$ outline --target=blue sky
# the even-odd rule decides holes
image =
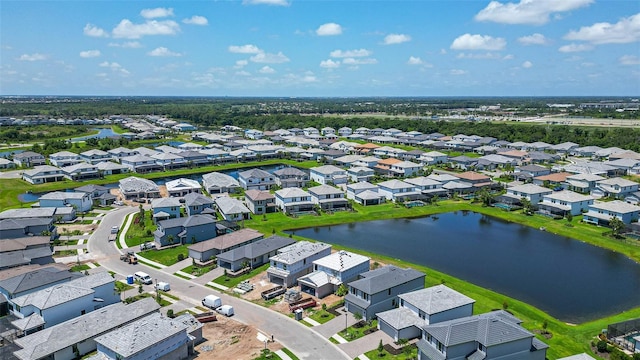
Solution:
[[[194,96],[583,96],[640,96],[640,2],[633,0],[569,0],[469,1],[443,0],[401,1],[364,0],[356,1],[259,0],[219,1],[22,1],[2,0],[0,4],[0,95],[147,95]]]

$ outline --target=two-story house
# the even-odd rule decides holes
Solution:
[[[122,195],[127,199],[157,198],[161,197],[160,196],[160,191],[158,185],[154,182],[147,179],[131,176],[126,178],[119,181],[119,188]]]
[[[29,170],[27,170],[22,172],[22,179],[32,184],[41,184],[51,182],[63,181],[65,177],[64,176],[64,172],[60,169],[54,166],[46,165],[41,165]]]
[[[385,201],[385,196],[377,192],[379,189],[377,185],[372,184],[368,182],[364,181],[346,185],[346,195],[347,199],[351,199],[360,204],[365,206],[370,205],[377,205]]]
[[[77,164],[83,162],[78,154],[72,152],[66,151],[61,151],[49,155],[49,161],[51,165],[58,167],[63,167]]]
[[[201,186],[199,182],[195,180],[186,178],[179,178],[166,182],[165,187],[166,185],[167,192],[170,197],[182,197],[188,194],[193,193],[201,193]]]
[[[215,205],[223,218],[224,219],[230,221],[237,221],[245,219],[249,219],[251,212],[240,200],[233,198],[225,196],[219,196],[214,201]]]
[[[414,175],[422,169],[422,165],[409,161],[403,161],[391,164],[389,171],[396,176],[403,177],[410,177]]]
[[[309,174],[304,171],[294,167],[286,167],[281,169],[276,170],[273,174],[275,177],[276,184],[282,188],[297,187],[301,188],[306,187],[309,180]]]
[[[594,200],[593,196],[580,194],[569,190],[563,190],[565,191],[553,192],[543,196],[542,202],[538,204],[539,210],[540,213],[563,217],[570,213],[573,217],[579,215],[588,210],[589,205],[593,204]]]
[[[343,191],[332,186],[326,185],[319,185],[308,189],[308,191],[311,196],[311,200],[314,204],[319,205],[322,210],[329,211],[344,210],[348,208],[348,201],[345,199]]]
[[[352,167],[347,170],[347,174],[349,178],[352,182],[369,181],[375,177],[375,171],[371,168],[360,166],[355,166],[357,167]]]
[[[234,178],[230,175],[218,172],[212,172],[203,175],[203,185],[208,194],[213,194],[234,193],[238,191],[241,187],[239,182]]]
[[[67,192],[55,191],[42,195],[39,199],[40,207],[73,207],[78,212],[87,212],[91,210],[93,204],[91,194],[80,192]]]
[[[583,215],[583,221],[589,223],[607,226],[612,218],[618,218],[625,224],[629,224],[638,221],[640,214],[640,207],[618,200],[608,202],[594,201],[589,207],[588,212]]]
[[[150,157],[155,160],[156,165],[160,166],[165,171],[183,167],[187,166],[186,160],[181,156],[176,153],[168,152],[163,152],[155,154]]]
[[[596,189],[597,182],[604,180],[606,178],[598,175],[582,173],[577,173],[579,174],[574,174],[567,177],[565,183],[565,189],[583,194],[589,194]]]
[[[298,278],[298,282],[302,291],[318,298],[323,298],[333,293],[342,285],[356,279],[360,274],[370,270],[370,258],[365,256],[341,250],[322,258],[313,261],[313,272]]]
[[[235,272],[241,269],[248,264],[253,269],[269,262],[269,258],[276,255],[278,250],[293,244],[297,241],[291,238],[274,235],[272,236],[223,252],[217,255],[217,263],[219,267]]]
[[[593,191],[592,189],[591,195],[597,198],[606,197],[612,197],[618,199],[624,199],[628,195],[638,191],[639,189],[639,184],[636,182],[622,178],[615,177],[598,181],[597,180],[596,187]]]
[[[325,166],[314,167],[310,169],[310,176],[311,180],[316,182],[320,184],[328,184],[330,183],[335,185],[347,183],[348,179],[346,170],[340,168],[333,165],[323,165]]]
[[[178,198],[158,198],[152,199],[151,204],[153,215],[154,222],[165,220],[172,218],[179,218],[181,215],[181,204]]]
[[[159,221],[157,225],[157,229],[154,233],[154,240],[158,248],[168,245],[194,243],[210,239],[216,236],[216,219],[212,216],[205,214],[199,214],[184,218],[177,218]]]
[[[31,151],[24,151],[13,156],[13,161],[17,166],[24,167],[33,167],[47,164],[46,163],[46,158],[41,154]]]
[[[185,208],[187,216],[191,216],[202,213],[206,209],[214,209],[214,200],[202,194],[193,192],[195,193],[190,193],[184,196],[184,200]]]
[[[409,268],[403,269],[390,265],[360,274],[359,279],[348,283],[348,293],[345,297],[345,309],[353,314],[358,313],[366,320],[374,319],[378,313],[393,309],[399,305],[398,299],[398,295],[424,288],[425,274]]]
[[[421,198],[422,196],[421,192],[415,190],[415,186],[402,180],[393,179],[391,180],[385,181],[377,184],[379,188],[378,192],[382,195],[384,195],[387,200],[397,202],[407,201],[414,200]]]
[[[99,170],[97,166],[84,162],[83,162],[61,168],[61,169],[67,179],[75,181],[82,180],[99,178],[101,175]]]
[[[276,183],[275,176],[266,171],[257,168],[244,171],[238,173],[238,180],[242,188],[246,190],[256,189],[257,190],[270,190]]]
[[[447,196],[447,190],[443,189],[443,185],[441,182],[425,177],[416,177],[414,178],[406,179],[405,182],[410,184],[415,187],[415,191],[419,191],[426,197],[430,198],[436,196]]]
[[[421,337],[423,326],[473,315],[474,300],[444,285],[435,286],[398,295],[399,301],[399,307],[394,309],[378,313],[378,328],[390,336],[396,341],[400,339],[412,339]]]
[[[527,199],[536,209],[538,204],[542,201],[544,196],[551,194],[553,190],[540,186],[532,184],[525,184],[511,187],[506,189],[506,193],[500,197],[502,202],[508,203],[519,204],[522,198]]]
[[[126,157],[120,158],[120,164],[127,167],[130,171],[140,173],[145,173],[149,172],[162,170],[161,166],[156,164],[156,160],[146,155],[140,154],[128,156]]]
[[[245,193],[245,203],[246,205],[252,213],[257,215],[262,214],[278,211],[275,203],[275,196],[268,191],[260,190],[246,190]]]
[[[534,334],[521,327],[521,321],[503,310],[461,318],[424,326],[421,339],[417,343],[419,360],[453,360],[476,359],[525,360],[544,360],[546,356],[547,345],[536,338]]]
[[[281,211],[287,214],[293,214],[314,211],[314,204],[311,199],[311,195],[302,189],[293,187],[294,188],[288,188],[277,190],[275,193],[275,204]]]
[[[280,249],[276,255],[270,258],[270,266],[267,271],[269,281],[275,284],[287,287],[293,286],[297,283],[297,279],[311,272],[313,268],[313,261],[331,254],[331,245],[319,242],[300,241]]]
[[[118,148],[108,150],[107,152],[111,155],[112,160],[113,160],[119,163],[122,158],[140,154],[135,149],[131,149],[123,147],[116,147]]]
[[[425,165],[429,165],[442,164],[448,162],[448,155],[444,153],[436,151],[431,151],[421,154],[420,156],[417,160],[421,163]]]
[[[105,151],[98,149],[92,149],[80,153],[80,158],[85,162],[91,164],[96,164],[100,162],[112,160],[112,155]]]
[[[263,239],[263,234],[253,229],[244,228],[236,231],[218,236],[214,238],[196,243],[188,247],[188,256],[201,263],[205,263],[218,255],[257,241]]]

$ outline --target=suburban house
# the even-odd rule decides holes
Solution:
[[[372,179],[375,175],[375,171],[371,168],[360,166],[355,166],[357,167],[352,167],[347,170],[347,175],[352,182],[368,181]]]
[[[184,178],[177,179],[166,182],[166,187],[169,197],[182,197],[188,194],[193,193],[201,193],[201,186],[198,181],[190,179]]]
[[[486,175],[477,172],[471,171],[466,171],[468,172],[458,173],[454,175],[463,182],[470,183],[476,188],[493,185],[490,177]]]
[[[2,157],[0,157],[0,169],[12,169],[16,167],[16,164],[10,160]]]
[[[310,169],[310,176],[311,180],[316,182],[320,184],[327,184],[331,183],[335,185],[347,183],[348,179],[346,170],[340,168],[333,165],[323,165],[325,166],[314,167]]]
[[[214,194],[233,193],[237,192],[240,187],[239,181],[229,175],[218,172],[211,172],[202,176],[203,180],[203,185],[208,194]]]
[[[275,200],[275,196],[268,191],[258,190],[246,190],[245,193],[245,203],[246,205],[252,213],[257,215],[261,214],[270,213],[277,211]]]
[[[187,313],[175,318],[166,317],[157,312],[95,338],[98,353],[91,358],[98,358],[102,360],[111,360],[158,359],[186,359],[194,356],[194,345],[202,341],[202,328],[203,324],[196,320],[191,314]]]
[[[31,335],[16,339],[15,343],[22,349],[14,352],[14,356],[21,360],[44,359],[72,359],[95,351],[97,347],[94,338],[157,311],[160,307],[154,299],[146,298],[130,304],[126,304],[118,302],[112,305],[106,306],[98,311],[93,311],[69,320]]]
[[[307,192],[299,188],[286,188],[275,191],[275,205],[279,208],[286,214],[293,214],[314,211],[314,204],[311,199],[311,195]]]
[[[39,203],[40,207],[73,207],[78,212],[89,212],[93,206],[91,194],[83,192],[68,192],[56,191],[54,192],[50,192],[43,195],[39,198]]]
[[[625,224],[629,224],[638,221],[640,214],[640,207],[618,200],[608,202],[594,201],[594,203],[589,206],[588,212],[583,215],[583,221],[591,224],[608,226],[610,220],[614,217],[618,218]]]
[[[552,173],[545,175],[538,176],[533,178],[533,184],[541,186],[547,186],[553,188],[560,188],[564,189],[566,183],[567,177],[573,174],[566,172],[555,172],[557,173]]]
[[[72,152],[66,151],[61,151],[49,155],[49,161],[51,165],[58,167],[63,167],[77,164],[78,163],[83,162],[78,154]]]
[[[99,170],[97,166],[84,162],[75,164],[60,168],[63,172],[65,177],[69,179],[74,181],[90,179],[99,178],[101,175]]]
[[[596,188],[591,191],[591,195],[597,198],[608,197],[612,197],[618,199],[624,199],[626,196],[638,191],[639,189],[639,184],[636,182],[622,178],[617,177],[601,180],[596,182]]]
[[[52,247],[50,243],[52,236],[32,236],[26,235],[22,237],[4,238],[0,241],[0,270],[33,264],[43,265],[54,263]],[[7,230],[12,231],[11,225],[22,222],[19,220],[5,219],[7,220],[0,220],[0,226],[2,226],[2,233],[5,233],[5,227],[8,227]],[[44,219],[22,219],[33,221],[41,221]],[[17,225],[17,230],[20,231],[21,225]]]
[[[266,171],[259,169],[252,169],[244,171],[238,173],[238,180],[241,186],[246,190],[256,189],[257,190],[270,190],[276,183],[275,176]]]
[[[401,180],[394,179],[386,181],[377,184],[379,188],[378,192],[390,201],[398,202],[414,200],[421,198],[422,196],[421,192],[415,190],[415,186]]]
[[[404,339],[408,340],[421,337],[423,326],[473,315],[474,300],[444,285],[435,286],[398,295],[399,301],[399,307],[394,309],[378,313],[378,329],[384,332],[395,340]]]
[[[566,357],[560,358],[557,360],[596,360],[596,359],[589,355],[585,353],[580,353],[582,354],[578,354]],[[636,349],[640,349],[640,345],[636,344]]]
[[[120,159],[131,156],[139,154],[139,152],[138,151],[123,147],[116,147],[118,148],[108,150],[107,152],[111,155],[112,159],[117,162],[120,162]]]
[[[589,194],[596,189],[598,182],[606,178],[601,176],[592,174],[579,173],[571,175],[566,178],[565,187],[566,189],[583,194]]]
[[[525,184],[511,187],[506,189],[506,193],[499,198],[511,198],[513,203],[520,203],[520,200],[523,198],[527,199],[530,203],[536,207],[538,203],[542,201],[544,196],[551,194],[553,190],[547,188],[532,184]]]
[[[103,206],[110,205],[116,200],[116,196],[111,194],[109,188],[99,185],[88,184],[74,189],[77,192],[81,192],[88,193],[91,197],[94,204],[102,205]]]
[[[183,244],[200,242],[215,237],[216,233],[215,229],[216,219],[212,216],[205,214],[199,214],[184,218],[177,218],[160,221],[157,224],[157,229],[154,233],[154,240],[159,247],[181,243]]]
[[[214,200],[202,194],[193,192],[184,196],[184,200],[185,208],[187,216],[191,216],[202,213],[206,209],[214,209]]]
[[[170,152],[160,152],[149,157],[154,159],[156,164],[161,167],[165,171],[178,168],[187,166],[186,160],[181,156],[176,153]]]
[[[414,186],[415,190],[421,192],[425,197],[443,196],[447,196],[447,191],[442,188],[443,184],[435,180],[425,177],[416,177],[414,178],[406,179],[405,182],[410,184]]]
[[[270,257],[275,256],[278,250],[284,247],[294,244],[296,241],[291,238],[275,235],[255,241],[218,254],[217,257],[217,266],[227,269],[234,272],[242,269],[243,265],[249,264],[252,269],[260,266],[269,262]]]
[[[157,171],[162,170],[161,166],[157,165],[155,159],[145,155],[139,154],[120,158],[120,164],[127,167],[131,171],[138,173],[145,173],[153,171]]]
[[[326,185],[319,185],[308,189],[308,192],[311,196],[311,201],[315,204],[320,206],[323,211],[327,211],[344,210],[348,208],[349,203],[344,197],[344,192],[341,190],[332,186]]]
[[[361,167],[374,168],[378,163],[382,159],[372,156],[365,156],[367,157],[362,157],[354,162],[350,165],[357,167]]]
[[[305,188],[309,180],[309,176],[308,173],[297,168],[293,167],[286,167],[281,169],[274,171],[275,180],[276,184],[282,188],[294,187]]]
[[[20,296],[8,300],[11,313],[21,319],[14,321],[18,325],[26,325],[29,327],[19,329],[28,332],[36,327],[49,328],[63,322],[96,310],[105,306],[120,302],[120,295],[114,291],[115,279],[107,272],[99,272],[94,274],[81,277]],[[31,317],[31,321],[26,320]]]
[[[52,182],[63,181],[65,177],[64,172],[60,169],[54,166],[46,165],[41,165],[29,170],[27,170],[22,172],[22,179],[32,184],[39,184]]]
[[[338,129],[338,135],[341,137],[346,137],[352,134],[353,132],[351,128],[347,127],[342,127]]]
[[[264,132],[259,130],[253,129],[247,129],[249,130],[245,130],[244,134],[246,138],[251,139],[257,140],[260,139],[264,136]]]
[[[423,166],[419,164],[408,161],[403,161],[391,164],[389,171],[393,174],[397,176],[404,177],[410,177],[414,175],[421,170]]]
[[[535,177],[551,174],[551,169],[546,167],[534,164],[529,164],[516,167],[514,171],[514,175],[517,180],[524,181],[531,181]]]
[[[257,241],[263,239],[263,234],[251,229],[245,228],[237,231],[215,237],[215,238],[199,242],[188,247],[189,258],[190,257],[201,263],[205,263],[218,255]]]
[[[624,199],[624,201],[630,204],[636,205],[640,205],[640,191],[627,195]]]
[[[225,196],[220,196],[215,199],[214,202],[218,210],[224,219],[231,221],[236,221],[245,219],[249,219],[251,214],[250,210],[243,204],[243,202],[237,199]]]
[[[568,154],[569,153],[573,151],[579,147],[579,144],[578,144],[571,142],[563,142],[563,143],[552,145],[547,148],[550,150],[552,150],[558,153]]]
[[[131,169],[126,166],[109,161],[107,162],[101,162],[97,164],[96,165],[97,168],[101,175],[108,175],[124,173],[128,173]]]
[[[119,181],[119,188],[123,196],[127,199],[160,198],[160,192],[158,186],[152,181],[147,179],[135,177],[131,176],[126,178]]]
[[[78,155],[80,155],[81,160],[90,164],[96,164],[100,162],[112,160],[112,155],[108,152],[97,149],[92,149],[87,151],[82,152]]]
[[[46,158],[42,154],[36,153],[32,151],[24,151],[13,156],[13,161],[17,166],[24,167],[32,167],[46,164]]]
[[[270,257],[270,266],[267,271],[267,274],[270,282],[287,287],[293,286],[297,283],[297,279],[311,272],[313,268],[313,261],[331,254],[331,245],[319,242],[300,241],[285,247],[278,250],[276,255]]]
[[[554,192],[543,196],[543,201],[538,204],[539,209],[539,213],[555,216],[559,216],[563,217],[569,214],[576,216],[588,211],[589,205],[593,204],[594,200],[593,196],[576,193],[568,190],[562,190],[564,191]]]
[[[305,292],[315,297],[322,298],[334,293],[341,285],[356,279],[360,274],[370,270],[370,258],[365,256],[341,250],[317,260],[313,261],[313,272],[298,278],[298,283],[302,292]]]
[[[378,162],[374,168],[375,172],[380,174],[383,175],[395,175],[395,173],[391,173],[390,170],[392,165],[398,163],[402,162],[403,161],[395,158],[386,158],[379,161]]]
[[[419,360],[493,359],[516,360],[545,360],[548,345],[537,339],[534,334],[521,327],[521,321],[505,311],[501,310],[493,312],[461,318],[424,326],[421,339],[417,343]]]
[[[179,218],[181,215],[181,204],[178,198],[156,198],[151,200],[151,207],[152,209],[154,222],[165,220],[171,218]]]
[[[373,270],[368,271],[359,275],[359,279],[348,283],[348,293],[345,297],[345,309],[353,314],[358,313],[366,320],[374,319],[378,313],[396,308],[399,304],[397,295],[417,290],[424,288],[425,274],[409,268],[403,269],[390,265]]]
[[[187,151],[182,151],[176,154],[177,155],[182,157],[188,167],[209,165],[210,161],[208,155],[194,150],[185,150]]]
[[[421,163],[425,165],[429,165],[442,164],[448,162],[448,156],[447,154],[436,151],[431,151],[421,154],[420,156],[417,160]]]
[[[382,204],[385,200],[385,196],[379,193],[378,192],[378,186],[372,184],[365,181],[361,181],[354,184],[347,184],[347,199],[351,199],[361,205],[367,206],[368,205],[377,205]]]

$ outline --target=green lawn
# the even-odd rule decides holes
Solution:
[[[196,276],[201,276],[216,268],[218,266],[211,264],[213,265],[205,266],[196,266],[192,265],[188,266],[181,270],[182,272]]]
[[[78,264],[80,265],[76,265],[71,268],[70,271],[75,272],[81,272],[90,269],[90,268],[88,265],[84,264]]]
[[[124,291],[127,291],[134,288],[130,285],[122,282],[123,281],[115,281],[115,288],[118,293],[120,293]]]
[[[353,326],[351,326],[346,329],[341,330],[338,334],[346,340],[349,341],[353,341],[365,336],[365,332],[368,330],[377,328],[377,320],[371,320],[370,324],[365,322],[364,326],[358,328]]]
[[[135,213],[126,235],[125,238],[128,247],[132,247],[137,246],[145,242],[154,241],[153,233],[157,228],[150,216],[153,213],[149,210],[145,212],[144,220],[141,222],[139,213]]]
[[[370,359],[378,359],[391,360],[389,359],[398,360],[410,360],[417,359],[417,355],[418,348],[414,345],[407,345],[406,348],[403,348],[403,352],[397,355],[393,355],[384,349],[382,353],[379,353],[377,349],[372,350],[365,353],[365,355]]]
[[[335,318],[335,315],[325,310],[319,309],[321,310],[313,311],[313,313],[309,315],[309,319],[310,318],[316,321],[321,324],[323,324]]]
[[[254,360],[281,360],[281,358],[274,352],[272,352],[268,349],[264,349],[261,351],[261,355],[253,359]]]
[[[178,255],[181,254],[186,258],[188,257],[188,249],[187,249],[189,245],[185,244],[170,248],[161,250],[151,250],[143,251],[140,255],[145,258],[152,261],[159,263],[166,266],[170,266],[178,262]]]
[[[257,268],[255,268],[248,273],[237,277],[233,278],[223,275],[213,280],[216,283],[227,287],[232,288],[239,284],[239,283],[243,281],[251,278],[266,270],[270,266],[269,262]]]
[[[286,354],[293,360],[299,360],[299,358],[292,353],[289,349],[285,348],[283,348],[282,351]]]

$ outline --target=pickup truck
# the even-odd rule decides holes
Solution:
[[[126,253],[121,255],[120,256],[120,260],[121,260],[130,264],[137,264],[138,260],[134,252],[130,251]]]

